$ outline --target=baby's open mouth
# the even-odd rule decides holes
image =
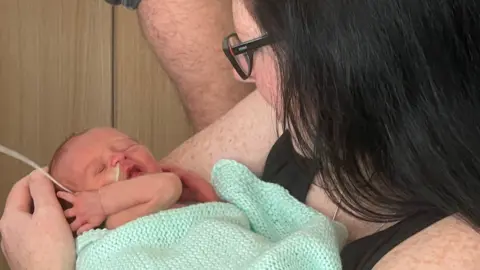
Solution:
[[[127,180],[133,178],[140,176],[144,174],[143,170],[138,166],[136,165],[131,166],[133,167],[128,168],[126,174],[126,178]]]

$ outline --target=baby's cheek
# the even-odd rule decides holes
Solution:
[[[81,191],[92,190],[97,190],[101,188],[114,182],[110,172],[106,172],[102,175],[98,175],[87,180],[85,182],[81,190]]]

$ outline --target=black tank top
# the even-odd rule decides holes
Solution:
[[[380,259],[396,246],[413,235],[436,222],[445,217],[442,213],[432,211],[414,214],[413,215],[382,231],[352,242],[346,245],[341,252],[342,268],[346,270],[371,270]],[[288,190],[292,196],[304,203],[308,192],[314,178],[314,172],[309,172],[299,165],[296,159],[304,159],[308,164],[308,161],[296,153],[291,142],[291,135],[286,131],[277,141],[269,153],[262,178],[265,181],[279,184]]]

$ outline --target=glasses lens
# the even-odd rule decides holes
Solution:
[[[250,57],[248,53],[241,53],[243,54],[235,55],[235,57],[236,61],[241,68],[244,73],[247,74],[249,73],[249,69],[250,69],[249,65],[250,61]],[[241,42],[236,35],[229,37],[229,44],[230,48],[234,47],[241,43]]]

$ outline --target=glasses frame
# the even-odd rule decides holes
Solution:
[[[268,34],[262,36],[239,44],[232,47],[228,41],[233,37],[235,37],[239,40],[237,33],[234,32],[224,38],[223,43],[223,50],[225,54],[240,77],[244,80],[248,79],[252,73],[253,59],[253,55],[255,51],[262,47],[272,44],[272,40]],[[235,57],[236,56],[245,53],[247,54],[247,65],[248,70],[246,73],[241,67]]]

